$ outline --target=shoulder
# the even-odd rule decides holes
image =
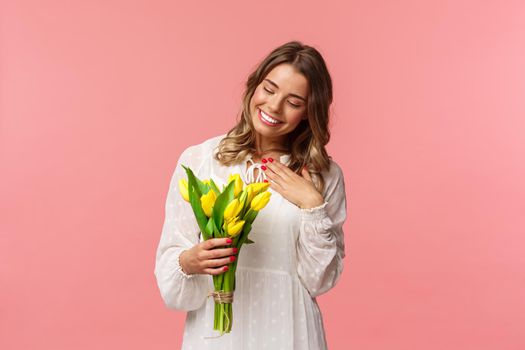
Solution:
[[[329,169],[322,172],[322,173],[326,180],[339,180],[344,177],[343,171],[342,168],[334,159],[330,158],[329,163]]]
[[[344,174],[341,166],[334,160],[330,157],[329,169],[322,172],[323,178],[325,182],[325,188],[324,190],[325,194],[331,192],[338,187],[344,187],[345,183],[344,178]]]

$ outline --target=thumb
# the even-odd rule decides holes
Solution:
[[[312,179],[308,171],[306,166],[304,166],[301,172],[302,176],[307,180],[311,182],[312,182]]]

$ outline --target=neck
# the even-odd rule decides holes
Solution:
[[[260,154],[271,152],[288,152],[288,149],[282,139],[281,140],[277,139],[271,139],[267,138],[257,135],[256,137],[255,148],[257,153]]]
[[[258,159],[259,158],[265,158],[272,157],[278,159],[282,154],[290,152],[289,150],[282,141],[275,139],[270,139],[262,137],[258,134],[256,137],[255,151],[254,158]]]

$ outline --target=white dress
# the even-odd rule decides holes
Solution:
[[[316,208],[301,209],[270,188],[272,195],[268,204],[257,216],[249,236],[256,243],[243,245],[239,253],[233,307],[233,324],[231,332],[216,338],[220,333],[213,330],[214,308],[213,297],[207,297],[208,293],[214,290],[211,275],[203,274],[186,275],[180,267],[178,258],[181,252],[190,248],[202,240],[199,229],[189,203],[183,200],[178,189],[178,180],[187,176],[181,165],[189,166],[200,179],[213,178],[220,188],[226,182],[230,173],[239,173],[246,182],[248,157],[241,163],[234,166],[223,166],[213,158],[213,152],[224,134],[209,139],[200,144],[188,147],[180,156],[171,180],[166,202],[164,223],[156,257],[155,274],[160,294],[168,308],[187,312],[182,346],[182,350],[279,350],[318,350],[327,349],[322,317],[315,297],[326,292],[336,284],[343,270],[344,238],[342,227],[346,217],[345,185],[342,170],[332,159],[330,171],[323,173],[325,181],[324,204]],[[288,164],[289,154],[280,157],[281,163]]]

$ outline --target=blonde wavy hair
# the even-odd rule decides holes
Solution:
[[[306,77],[309,83],[306,111],[307,119],[302,120],[293,131],[288,134],[286,147],[290,154],[290,169],[300,175],[302,167],[306,166],[318,191],[323,194],[324,186],[324,180],[321,172],[329,170],[331,157],[327,153],[325,146],[330,141],[329,120],[329,111],[332,101],[332,81],[324,60],[320,53],[314,48],[297,41],[290,41],[274,49],[258,66],[248,77],[240,111],[240,117],[237,123],[220,142],[214,157],[223,165],[229,166],[241,162],[246,156],[256,153],[255,142],[255,131],[250,112],[250,101],[257,87],[274,67],[283,63],[291,64],[295,69]]]

